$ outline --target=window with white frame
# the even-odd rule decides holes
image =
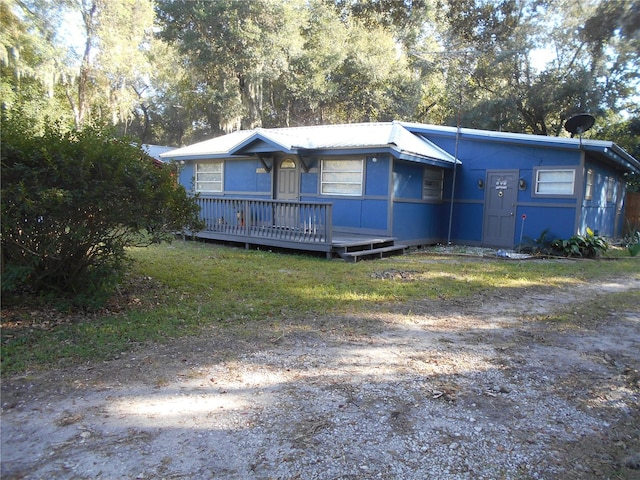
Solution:
[[[589,169],[586,174],[585,193],[585,199],[587,200],[591,200],[593,196],[593,190],[594,174],[593,170]]]
[[[321,194],[327,195],[361,196],[363,189],[363,183],[364,161],[360,159],[323,159],[321,163]]]
[[[575,169],[537,169],[536,176],[535,195],[562,196],[569,196],[574,194],[575,188]]]
[[[214,193],[219,193],[223,191],[223,161],[209,161],[207,162],[198,162],[195,166],[195,192]]]
[[[607,187],[606,196],[607,202],[613,202],[615,190],[615,186],[616,182],[614,177],[607,177]]]
[[[423,194],[422,192],[423,199],[438,200],[442,200],[443,190],[443,169],[425,168],[423,170]]]

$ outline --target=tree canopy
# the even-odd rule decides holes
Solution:
[[[51,0],[2,0],[0,47],[2,103],[7,112],[18,106],[39,118],[47,116],[80,126],[99,117],[146,143],[178,145],[243,128],[399,119],[486,129],[564,136],[563,123],[574,113],[587,112],[597,117],[596,127],[587,134],[593,138],[608,137],[634,152],[639,141],[630,129],[638,119],[640,30],[640,0],[496,0],[251,0]],[[83,41],[73,49],[68,40],[74,35]]]

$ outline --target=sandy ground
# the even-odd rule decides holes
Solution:
[[[610,292],[640,290],[640,277],[596,284],[516,290],[505,294],[476,295],[467,300],[427,300],[380,310],[366,318],[317,318],[294,321],[266,330],[255,324],[232,330],[213,328],[197,338],[180,339],[168,346],[145,346],[108,361],[2,380],[2,479],[174,479],[473,479],[640,478],[640,307],[612,310],[601,318],[581,322],[579,311],[586,301],[593,305]],[[571,312],[575,308],[575,320],[560,322],[546,320],[554,311]],[[411,281],[396,272],[385,272],[380,281]]]

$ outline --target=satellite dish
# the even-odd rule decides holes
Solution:
[[[585,113],[580,113],[582,114],[577,114],[569,118],[565,123],[564,127],[567,131],[571,133],[572,139],[576,134],[581,137],[583,133],[587,131],[594,125],[595,119],[592,115]]]

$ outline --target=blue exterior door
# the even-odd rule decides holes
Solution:
[[[519,170],[488,170],[487,175],[484,210],[483,233],[483,244],[488,246],[505,247],[513,247],[514,242],[518,180]]]

